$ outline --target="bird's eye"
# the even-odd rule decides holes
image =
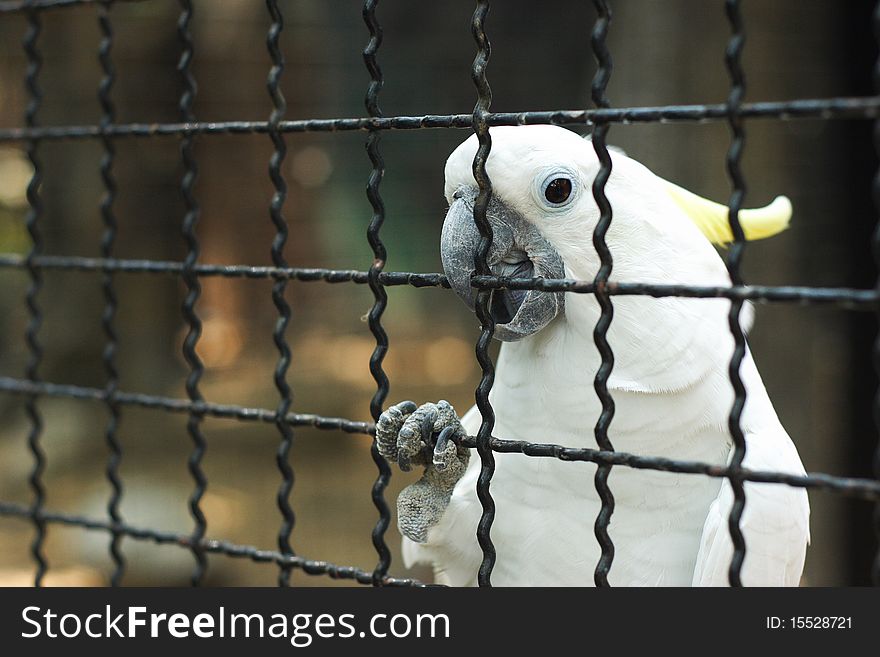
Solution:
[[[551,180],[547,183],[543,193],[546,200],[553,205],[560,205],[566,202],[569,198],[573,190],[573,185],[570,179],[563,177],[559,177]]]
[[[539,174],[533,178],[532,197],[536,204],[545,210],[556,211],[561,211],[570,206],[578,197],[581,183],[577,171],[565,166],[554,166],[537,172]]]

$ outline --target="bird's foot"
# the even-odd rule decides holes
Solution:
[[[446,400],[435,403],[428,403],[418,407],[412,401],[405,401],[391,407],[381,415],[376,426],[377,446],[383,457],[398,464],[402,471],[410,471],[413,465],[425,466],[425,472],[420,480],[404,489],[398,497],[398,525],[402,534],[417,543],[425,543],[428,530],[438,522],[447,508],[455,485],[464,473],[470,457],[470,450],[460,444],[466,434],[454,409]]]

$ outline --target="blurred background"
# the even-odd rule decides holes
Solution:
[[[749,120],[743,166],[748,183],[747,205],[761,205],[783,192],[796,208],[791,229],[777,238],[748,246],[744,277],[749,283],[874,287],[869,238],[877,215],[869,196],[875,164],[869,121]],[[810,471],[869,477],[876,434],[871,418],[873,314],[779,303],[759,306],[751,344],[775,406]],[[744,3],[748,101],[869,95],[874,60],[869,1],[780,0]],[[698,0],[617,0],[609,41],[615,64],[608,95],[615,106],[725,102],[730,82],[722,58],[730,30],[721,3]],[[510,0],[494,4],[486,26],[494,50],[488,71],[496,111],[588,108],[594,65],[588,38],[595,17],[590,2]],[[284,212],[292,230],[285,254],[291,266],[367,270],[373,258],[364,234],[372,213],[364,192],[370,169],[363,132],[290,135],[284,173],[291,189]],[[364,320],[373,300],[366,285],[290,282],[293,411],[369,421],[369,402],[375,388],[367,363],[375,343]],[[293,546],[302,556],[371,569],[377,561],[369,537],[377,516],[369,495],[376,473],[366,436],[297,428],[292,460],[295,469]],[[469,71],[475,48],[470,32],[472,2],[417,3],[387,0],[377,10],[386,37],[378,55],[387,82],[379,101],[386,116],[471,112],[476,97]],[[384,322],[391,344],[385,366],[392,384],[388,401],[449,399],[462,413],[472,404],[479,373],[472,351],[478,323],[449,290],[391,287]],[[281,40],[287,63],[282,83],[291,119],[363,116],[368,76],[360,55],[368,40],[359,1],[280,1],[286,24]],[[207,263],[267,265],[274,232],[267,212],[273,190],[266,173],[272,145],[266,135],[197,136],[200,261]],[[197,349],[207,368],[200,389],[208,401],[275,409],[272,281],[205,278],[197,309],[205,328]],[[280,518],[274,500],[281,478],[274,461],[279,435],[274,425],[207,418],[202,426],[209,447],[202,463],[209,482],[203,502],[209,537],[274,549]],[[200,88],[192,111],[200,121],[266,120],[272,108],[264,83],[270,64],[264,43],[269,21],[263,2],[196,0],[192,30],[196,49],[192,70]],[[388,270],[440,272],[438,241],[446,204],[442,195],[444,158],[469,132],[438,129],[382,133]],[[183,171],[177,137],[115,139],[117,257],[182,261],[187,250],[179,229],[186,210],[178,187]],[[123,446],[121,515],[131,525],[188,533],[193,529],[186,503],[194,485],[185,465],[192,448],[184,415],[124,406],[118,436]],[[177,278],[163,274],[117,274],[120,390],[184,398],[187,366],[180,353],[186,329],[180,308],[186,290]],[[116,122],[175,122],[179,117],[177,2],[152,0],[113,5]],[[105,518],[110,489],[105,479],[107,407],[100,403],[41,397],[48,509]],[[104,388],[101,274],[48,270],[40,297],[43,380]],[[99,140],[42,143],[45,253],[99,257],[102,232]],[[44,12],[41,125],[98,124],[99,32],[94,5]],[[697,124],[613,125],[608,139],[664,177],[720,202],[730,197],[724,162],[730,136],[724,122]],[[869,504],[819,490],[812,493],[812,536],[805,585],[866,585],[875,545]],[[101,585],[110,581],[109,534],[50,525],[46,547],[49,584]],[[3,394],[0,398],[0,500],[30,504],[28,430],[23,398]],[[27,253],[25,189],[31,173],[22,142],[0,142],[0,253]],[[26,101],[23,15],[0,15],[0,127],[22,126]],[[0,376],[22,377],[26,362],[26,272],[0,270]],[[127,585],[187,584],[194,560],[186,549],[123,539]],[[25,520],[0,516],[0,585],[32,583],[31,527]],[[278,574],[274,566],[211,555],[205,583],[215,585],[272,585]],[[394,556],[391,574],[431,579],[429,571],[403,569],[394,522],[387,535]],[[390,505],[412,477],[395,472],[387,495]],[[294,571],[295,584],[346,585]]]

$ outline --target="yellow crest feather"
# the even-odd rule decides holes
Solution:
[[[725,245],[734,241],[729,222],[729,208],[724,205],[708,200],[674,184],[664,181],[669,195],[709,240],[715,245]],[[747,240],[763,239],[778,234],[787,228],[792,215],[792,204],[786,196],[778,196],[768,205],[761,208],[740,210],[738,217]]]

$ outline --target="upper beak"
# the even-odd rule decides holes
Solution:
[[[488,207],[487,216],[493,232],[493,240],[486,260],[492,274],[517,278],[529,278],[536,276],[562,279],[564,272],[561,258],[531,224],[511,210],[499,199],[493,198]],[[473,204],[478,190],[471,188],[462,188],[456,192],[444,222],[441,238],[441,255],[444,271],[452,288],[470,308],[474,309],[477,289],[471,286],[471,277],[475,270],[475,256],[481,236],[473,218]],[[564,294],[533,290],[492,290],[490,312],[496,324],[495,337],[505,341],[515,341],[538,331],[564,310]]]
[[[480,234],[473,218],[473,200],[457,193],[446,215],[441,234],[441,255],[444,271],[452,288],[467,305],[470,309],[474,309],[476,290],[470,283],[471,276],[475,269],[475,255],[480,238]]]

